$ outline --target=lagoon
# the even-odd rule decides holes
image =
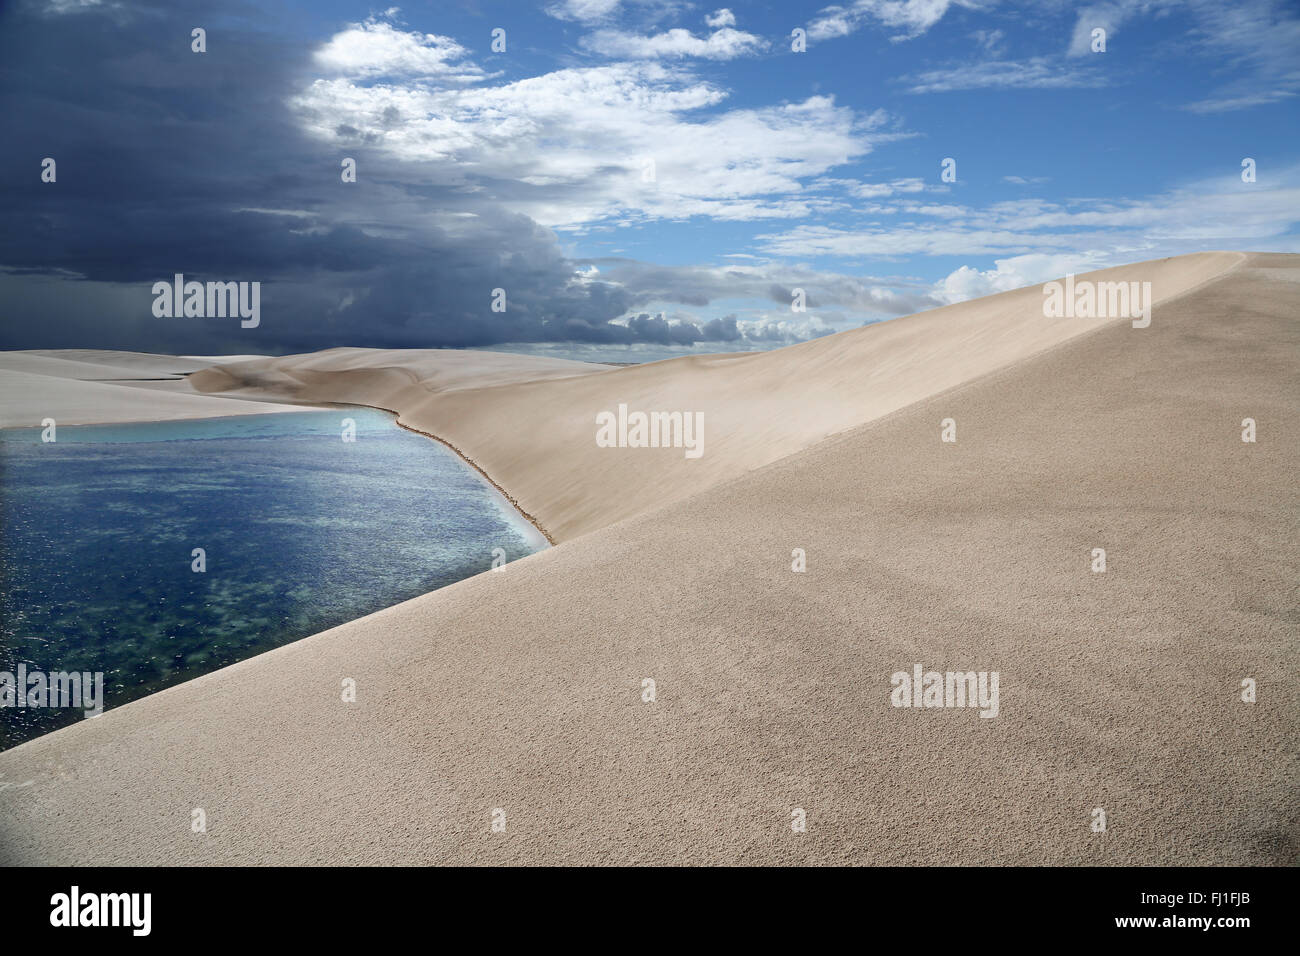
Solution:
[[[483,477],[443,445],[399,428],[390,414],[368,409],[347,409],[172,422],[58,427],[55,442],[42,442],[40,428],[0,430],[0,670],[104,672],[107,709],[487,570],[496,553],[512,561],[546,546],[545,540]],[[0,709],[0,750],[83,718],[80,710]],[[355,441],[343,441],[344,418],[355,422]]]

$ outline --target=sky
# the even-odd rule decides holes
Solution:
[[[1300,252],[1300,3],[1262,0],[1110,0],[1100,3],[901,0],[713,5],[663,0],[414,3],[389,8],[329,0],[194,3],[186,0],[18,0],[0,7],[0,349],[98,348],[193,354],[284,354],[339,346],[492,348],[602,361],[645,361],[683,354],[772,348],[950,303],[1111,265],[1211,249]],[[261,282],[261,320],[254,329],[226,317],[157,317],[152,286],[179,273],[188,280]],[[344,182],[344,159],[355,161],[355,182]]]

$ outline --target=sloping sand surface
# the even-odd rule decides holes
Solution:
[[[181,380],[182,376],[175,373],[158,370],[144,370],[139,368],[103,362],[80,361],[20,351],[16,352],[0,352],[0,373],[7,374],[13,372],[48,376],[81,381],[139,381],[147,379]]]
[[[1300,835],[1297,698],[1297,443],[1300,438],[1300,257],[1260,255],[1158,310],[1148,330],[1117,321],[1017,360],[738,478],[507,566],[160,693],[0,754],[0,861],[36,863],[1059,863],[1294,864]],[[898,365],[948,375],[936,362],[1015,353],[1033,333],[982,301],[889,349],[882,332],[934,319],[913,317],[850,335],[880,343],[839,372],[848,350],[818,341],[831,393],[818,400],[818,362],[801,346],[803,380],[769,387],[807,395],[813,418],[858,377],[887,384]],[[925,669],[999,672],[1001,713],[890,707],[891,673]],[[681,408],[702,395],[706,359],[683,367]],[[604,450],[605,457],[635,459],[654,475],[660,460],[645,450]],[[864,416],[880,410],[868,388],[850,397]],[[599,373],[550,385],[569,389],[625,373]],[[757,426],[773,442],[789,442],[789,426]],[[958,442],[940,442],[941,419],[957,420]],[[724,431],[700,461],[731,454]],[[1107,549],[1107,572],[1091,573],[1092,548]],[[1258,702],[1241,702],[1242,678],[1258,681]],[[1244,417],[1258,422],[1258,443],[1240,441]],[[789,570],[793,548],[807,550],[807,573]],[[207,812],[208,833],[190,832],[193,808]],[[357,680],[357,702],[340,701],[340,681]],[[794,809],[807,811],[807,833],[791,831]],[[1096,808],[1106,811],[1106,834],[1090,831]],[[506,832],[491,832],[493,808],[505,811]],[[656,681],[657,700],[643,703],[643,679]]]
[[[145,421],[163,421],[289,411],[304,411],[303,407],[198,395],[191,391],[169,390],[139,386],[133,383],[86,381],[75,378],[21,372],[0,369],[0,427],[39,427],[45,418],[52,418],[60,425]]]
[[[145,378],[178,377],[227,359],[210,359],[188,358],[182,355],[160,355],[155,352],[129,352],[92,349],[32,349],[25,351],[0,352],[0,368],[13,368],[20,372],[37,372],[46,375],[73,375],[58,370],[61,363],[73,363],[84,369],[95,369],[85,377],[96,378]]]
[[[37,427],[48,417],[63,425],[172,420],[304,410],[300,405],[211,397],[195,393],[184,375],[211,366],[216,361],[145,353],[86,350],[35,350],[0,352],[0,427]]]
[[[447,441],[509,491],[555,540],[565,540],[685,497],[810,446],[823,439],[1098,328],[1114,320],[1044,319],[1041,287],[1035,286],[835,335],[774,352],[686,357],[592,374],[592,365],[558,362],[557,378],[541,381],[535,372],[539,360],[489,353],[428,352],[410,353],[347,349],[219,367],[193,375],[190,383],[201,392],[253,387],[249,395],[370,404],[398,411],[402,423]],[[704,456],[688,460],[681,448],[643,449],[636,454],[613,454],[595,444],[597,413],[616,412],[621,402],[632,411],[703,412]],[[1130,265],[1080,276],[1091,281],[1149,281],[1158,303],[1240,264],[1240,253],[1206,253]],[[506,366],[500,371],[488,369],[488,360]]]
[[[449,392],[466,389],[476,390],[580,376],[610,370],[611,366],[546,357],[472,350],[432,349],[387,350],[356,348],[337,348],[306,354],[223,364],[190,377],[189,384],[200,392],[267,400],[290,397],[298,400],[364,404],[396,410],[397,405],[419,404],[428,398],[430,392]]]
[[[215,357],[209,358],[120,351],[76,349],[0,352],[0,368],[93,380],[178,378],[186,374],[237,357]],[[245,356],[246,360],[267,356]]]

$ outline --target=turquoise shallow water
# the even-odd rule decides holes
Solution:
[[[347,409],[167,423],[58,427],[56,443],[42,443],[40,429],[0,430],[0,671],[14,672],[21,661],[29,670],[104,672],[106,709],[486,570],[497,547],[512,561],[546,545],[543,539],[474,471],[443,445],[396,427],[391,416],[373,410]],[[83,718],[82,711],[0,707],[0,749]],[[356,421],[355,443],[340,438],[344,417]],[[206,572],[192,571],[194,548],[206,550]]]

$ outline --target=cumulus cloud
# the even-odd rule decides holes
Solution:
[[[361,23],[354,23],[333,36],[312,54],[314,61],[323,71],[359,78],[372,78],[382,76],[415,76],[443,81],[472,82],[484,78],[484,71],[472,63],[464,62],[469,52],[450,37],[399,30],[392,24],[374,16]]]
[[[1089,250],[1068,254],[1029,254],[995,260],[995,268],[981,271],[964,264],[936,284],[935,295],[946,304],[953,303],[1042,283],[1058,278],[1068,273],[1082,273],[1102,268],[1112,264],[1108,255],[1099,251]]]
[[[726,8],[722,8],[707,16],[705,21],[707,26],[713,29],[718,29],[726,27],[734,27],[737,21],[731,10]]]
[[[729,93],[682,66],[636,61],[563,69],[507,83],[444,87],[417,77],[394,77],[367,85],[346,77],[319,77],[289,102],[310,136],[340,148],[364,145],[407,163],[440,163],[445,181],[479,191],[552,227],[576,226],[611,218],[686,218],[700,215],[726,220],[799,217],[812,213],[822,201],[805,195],[804,182],[871,151],[875,132],[884,137],[885,114],[862,116],[825,95],[773,106],[701,112],[724,103]]]
[[[655,35],[645,36],[614,30],[599,30],[581,40],[581,44],[588,50],[608,57],[637,59],[668,58],[682,59],[691,57],[714,60],[728,60],[762,51],[768,47],[768,42],[759,36],[727,27],[723,27],[704,37],[698,37],[684,29],[676,28]]]

